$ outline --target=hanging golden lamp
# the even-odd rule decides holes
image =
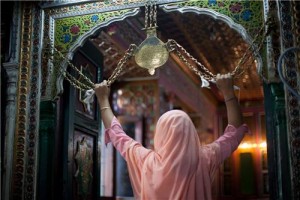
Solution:
[[[155,73],[155,69],[165,64],[167,61],[169,57],[169,53],[167,49],[166,44],[161,41],[157,36],[156,30],[157,26],[156,21],[156,16],[157,12],[156,5],[149,1],[150,2],[146,2],[145,9],[145,29],[147,34],[147,38],[139,45],[135,53],[135,60],[138,65],[143,68],[147,69],[150,74],[152,75]],[[148,8],[149,6],[150,10]]]

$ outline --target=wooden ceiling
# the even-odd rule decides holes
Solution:
[[[214,74],[232,72],[248,47],[248,45],[244,40],[239,33],[231,28],[223,21],[214,19],[207,15],[201,15],[193,13],[183,13],[176,12],[166,13],[158,8],[157,19],[157,35],[164,43],[169,39],[174,39],[182,46],[195,58]],[[128,47],[132,43],[138,45],[147,37],[143,30],[144,26],[144,14],[142,11],[138,16],[127,18],[120,22],[115,22],[102,29],[96,37],[90,39],[104,56],[105,73],[108,77],[112,72]],[[262,81],[257,73],[256,65],[252,56],[247,63],[243,65],[244,73],[235,79],[235,83],[240,89],[240,101],[263,101]],[[128,72],[120,78],[150,78],[147,71],[137,66],[133,60],[127,66]],[[170,56],[197,85],[201,84],[201,80],[182,63],[174,54]],[[215,86],[211,86],[211,90],[203,89],[208,95],[212,95],[217,101],[222,101],[222,98]]]

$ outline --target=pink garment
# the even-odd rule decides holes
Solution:
[[[222,161],[231,155],[231,154],[238,146],[248,128],[244,125],[238,128],[228,125],[223,135],[214,142],[208,145],[202,146],[200,144],[197,132],[190,118],[185,112],[178,110],[173,110],[167,112],[161,116],[157,123],[156,132],[154,139],[154,150],[147,149],[137,142],[126,135],[116,118],[113,119],[111,128],[106,130],[106,143],[111,141],[127,162],[130,178],[134,193],[136,199],[162,200],[166,199],[175,200],[179,199],[188,200],[198,199],[201,200],[207,200],[212,199],[211,186],[215,172],[219,167]]]

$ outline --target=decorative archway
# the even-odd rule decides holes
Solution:
[[[59,50],[63,52],[68,59],[72,59],[73,53],[85,42],[87,38],[95,34],[103,27],[105,27],[114,22],[119,21],[131,16],[134,16],[140,12],[140,7],[144,5],[140,3],[114,5],[114,3],[106,5],[100,2],[95,3],[79,5],[63,8],[58,8],[46,9],[45,22],[45,27],[49,27],[44,30],[44,37],[45,41],[50,41],[50,45],[45,44],[50,51],[53,45]],[[248,44],[250,44],[255,33],[262,25],[265,18],[260,11],[263,6],[261,2],[232,2],[230,1],[222,3],[197,1],[189,2],[184,2],[160,1],[156,3],[166,12],[175,12],[186,13],[190,12],[198,14],[204,14],[227,23],[231,28],[237,31]],[[43,81],[42,90],[47,99],[54,98],[63,91],[62,84],[63,76],[51,69],[51,61],[43,60],[43,72],[50,81]],[[255,55],[258,68],[261,72],[262,64],[262,60],[259,55]],[[67,62],[64,61],[59,68],[66,69]],[[241,7],[245,8],[241,12]]]
[[[62,77],[53,70],[53,67],[47,58],[47,53],[42,50],[51,49],[51,45],[60,46],[59,50],[64,53],[68,53],[68,59],[72,58],[73,53],[77,48],[81,46],[89,35],[96,33],[99,28],[106,26],[114,21],[119,21],[129,16],[133,16],[139,12],[139,8],[144,4],[133,0],[126,3],[121,2],[91,2],[71,1],[69,5],[65,3],[45,2],[38,5],[24,3],[22,19],[23,26],[22,33],[20,56],[19,80],[20,84],[17,102],[18,105],[14,147],[15,151],[14,155],[13,166],[16,166],[13,172],[13,180],[14,186],[12,190],[16,197],[23,197],[34,198],[36,191],[36,182],[38,146],[39,142],[38,137],[40,133],[51,136],[51,124],[55,124],[56,120],[55,115],[56,106],[51,102],[62,92]],[[238,2],[251,10],[253,15],[252,19],[247,17],[249,13],[245,12],[245,19],[230,11],[230,4],[234,12],[236,1],[225,1],[221,3],[214,1],[191,1],[185,2],[177,1],[163,0],[156,3],[162,8],[169,12],[177,10],[184,12],[193,12],[201,14],[208,14],[215,18],[225,20],[225,22],[230,24],[240,32],[247,42],[251,41],[256,29],[262,25],[264,17],[261,11],[263,6],[261,1],[248,1]],[[86,23],[82,19],[90,20],[81,31],[77,32],[76,19],[82,24]],[[70,38],[65,34],[68,30],[76,34]],[[40,113],[47,111],[47,115],[40,119]],[[51,44],[48,47],[46,43],[50,37]],[[66,64],[62,63],[61,67],[66,69]],[[206,9],[213,10],[208,12]]]

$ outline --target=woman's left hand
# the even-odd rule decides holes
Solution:
[[[233,84],[233,80],[231,74],[229,73],[225,74],[217,74],[216,79],[216,84],[217,86],[223,94],[225,96],[232,95],[234,92]]]

